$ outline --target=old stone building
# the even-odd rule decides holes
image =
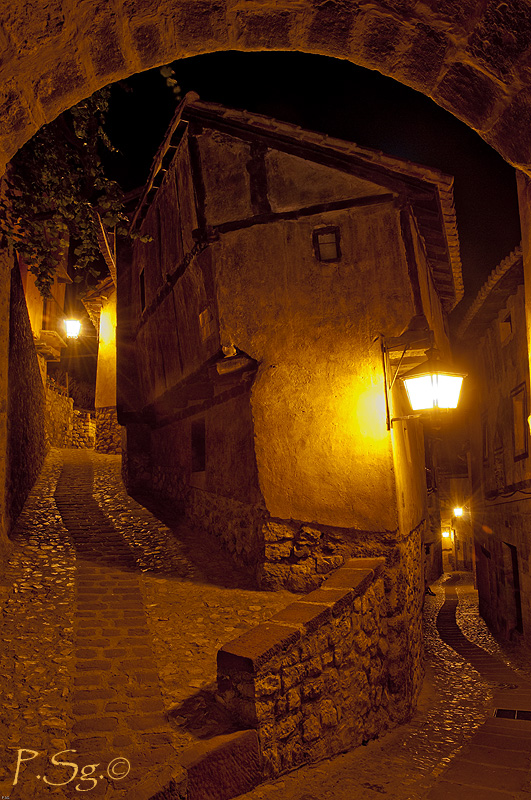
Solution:
[[[403,418],[409,413],[398,380],[389,390],[396,368],[421,362],[431,340],[447,355],[446,313],[463,294],[451,179],[438,172],[266,118],[205,103],[189,97],[181,105],[157,156],[133,223],[154,241],[135,243],[130,264],[118,264],[118,420],[126,426],[125,476],[131,491],[156,491],[221,539],[236,559],[254,573],[262,587],[310,591],[350,556],[384,556],[391,649],[403,717],[418,689],[421,675],[420,607],[423,588],[422,557],[427,515],[423,428],[419,420]]]
[[[531,467],[529,461],[529,363],[526,333],[523,261],[522,252],[519,247],[498,265],[480,291],[459,328],[458,335],[464,346],[469,348],[469,361],[474,393],[482,409],[471,416],[472,514],[475,542],[476,569],[481,613],[494,631],[508,638],[530,640],[531,618],[529,559],[531,540],[529,530],[529,497],[531,482]]]

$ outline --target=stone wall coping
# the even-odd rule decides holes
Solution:
[[[271,623],[264,623],[255,627],[223,646],[218,652],[217,660],[219,669],[237,670],[244,672],[255,672],[266,662],[276,655],[286,650],[301,639],[301,633],[298,627]]]
[[[385,557],[378,558],[351,558],[329,578],[323,582],[321,587],[288,606],[272,617],[270,621],[259,625],[226,644],[219,650],[217,659],[219,671],[235,671],[254,674],[275,656],[285,651],[300,640],[303,634],[312,632],[345,609],[354,598],[362,594],[382,571],[385,563]]]

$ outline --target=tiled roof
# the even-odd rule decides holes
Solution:
[[[465,316],[457,329],[457,338],[461,340],[466,337],[476,341],[505,306],[509,297],[517,291],[519,285],[523,284],[523,259],[521,246],[518,246],[491,272],[487,280],[480,290]]]

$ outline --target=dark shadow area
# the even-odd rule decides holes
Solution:
[[[227,709],[216,700],[217,685],[212,683],[173,708],[168,714],[168,718],[172,725],[178,729],[186,730],[199,740],[207,740],[217,736],[231,733],[244,729],[234,719]]]
[[[208,583],[223,587],[254,591],[259,591],[256,581],[244,568],[236,564],[227,550],[222,547],[218,538],[204,529],[194,526],[180,513],[175,510],[168,501],[148,495],[137,493],[131,495],[135,501],[145,508],[170,529],[177,540],[184,545],[187,555],[200,571]]]

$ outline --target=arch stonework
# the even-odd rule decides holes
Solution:
[[[531,6],[524,0],[397,0],[226,0],[10,0],[0,10],[0,166],[2,170],[16,151],[41,126],[104,85],[177,58],[223,50],[297,50],[345,59],[389,76],[425,94],[473,128],[510,163],[531,174]]]

